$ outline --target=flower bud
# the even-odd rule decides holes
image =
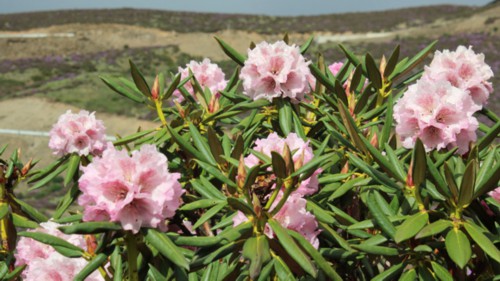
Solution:
[[[159,76],[157,75],[154,82],[153,86],[151,90],[151,95],[153,100],[158,100],[159,98],[160,87],[159,86]]]

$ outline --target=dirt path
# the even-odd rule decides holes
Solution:
[[[57,120],[59,116],[69,110],[77,112],[81,109],[64,104],[51,102],[39,98],[29,97],[27,98],[0,101],[0,129],[28,130],[48,132]],[[0,134],[0,145],[9,144],[8,150],[2,158],[9,156],[12,150],[18,148],[22,149],[23,160],[27,160],[31,157],[41,159],[40,165],[44,165],[51,162],[55,159],[48,148],[48,137],[44,136],[34,136],[32,135],[20,136],[9,134]],[[119,134],[123,136],[134,133],[138,127],[145,129],[155,128],[158,124],[148,121],[96,112],[96,117],[104,121],[108,135],[112,135]]]

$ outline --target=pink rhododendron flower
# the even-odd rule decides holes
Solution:
[[[63,156],[72,153],[76,153],[82,156],[91,154],[94,155],[99,155],[106,148],[105,133],[105,128],[102,121],[96,119],[94,114],[84,110],[81,111],[77,114],[73,114],[70,109],[66,113],[60,116],[57,123],[53,125],[53,127],[50,132],[50,137],[49,146],[57,156]]]
[[[82,167],[83,174],[78,182],[82,195],[77,202],[84,207],[83,221],[111,221],[120,222],[124,229],[137,233],[141,227],[155,227],[166,228],[165,220],[173,216],[182,202],[181,197],[184,191],[178,181],[180,173],[169,173],[167,165],[167,158],[152,145],[144,145],[137,151],[133,151],[131,156],[124,150],[117,150],[109,143],[109,148],[104,151],[102,157],[97,157],[86,167]]]
[[[421,139],[427,150],[458,147],[458,153],[462,154],[468,151],[470,142],[476,140],[476,130],[479,124],[473,114],[480,107],[474,103],[468,92],[453,86],[448,81],[437,81],[431,80],[424,76],[416,84],[411,85],[394,107],[394,118],[396,122],[396,133],[400,136],[403,146],[407,148],[412,148],[417,138]]]
[[[306,206],[307,200],[303,198],[301,194],[293,193],[288,198],[283,206],[274,217],[284,228],[293,230],[303,235],[315,248],[319,248],[319,242],[317,235],[320,233],[317,222],[314,216],[306,210]],[[233,219],[233,225],[236,226],[248,220],[248,219],[242,212],[238,212],[236,216]],[[269,238],[274,238],[274,231],[266,224],[264,232]],[[274,208],[282,197],[280,193],[277,197],[273,204]]]
[[[424,75],[435,81],[440,81],[442,80],[450,82],[455,87],[468,91],[475,103],[481,106],[485,104],[490,94],[493,90],[492,85],[488,80],[493,77],[493,71],[484,61],[484,54],[475,54],[471,47],[460,46],[454,51],[445,50],[436,52],[430,65],[425,68]]]
[[[328,68],[333,75],[337,76],[337,75],[340,71],[344,64],[343,62],[335,62],[328,66]]]
[[[298,136],[294,133],[290,133],[286,138],[282,138],[277,135],[277,133],[272,133],[265,139],[260,139],[256,140],[253,149],[266,155],[271,157],[271,152],[274,151],[282,154],[284,146],[286,143],[292,153],[293,161],[295,165],[295,169],[298,169],[312,160],[314,156],[312,148],[309,146],[309,142],[305,142]],[[318,181],[317,176],[321,173],[322,169],[318,169],[307,179],[301,182],[297,190],[293,192],[303,195],[309,195],[318,191]],[[244,160],[245,166],[252,167],[258,164],[260,160],[254,155],[249,155]]]
[[[23,280],[27,280],[31,281],[38,280],[60,280],[62,281],[71,280],[87,265],[87,261],[82,258],[69,258],[60,254],[52,247],[27,237],[21,237],[16,247],[17,251],[15,255],[16,259],[16,266],[27,265],[26,269],[22,273]],[[63,239],[70,243],[83,249],[87,246],[83,236],[79,235],[66,235],[57,229],[60,225],[51,221],[40,224],[41,228],[36,229],[35,231],[52,235]],[[86,279],[91,281],[104,280],[99,272],[95,271]]]
[[[497,188],[490,192],[488,194],[492,197],[498,202],[500,203],[500,187],[497,187]]]
[[[202,88],[209,88],[209,89],[213,95],[220,95],[219,92],[225,88],[227,84],[227,80],[225,80],[225,75],[221,68],[217,64],[211,63],[210,59],[206,58],[200,63],[193,60],[183,68],[179,67],[178,70],[181,75],[181,80],[182,80],[190,76],[189,69],[191,71]],[[178,89],[173,94],[174,100],[180,103],[185,99]],[[184,84],[184,88],[196,99],[194,95],[194,90],[191,81]]]
[[[284,41],[279,41],[273,44],[265,42],[259,43],[254,49],[248,50],[248,58],[245,62],[240,74],[240,78],[243,82],[244,93],[255,100],[260,99],[266,99],[270,101],[274,98],[281,97],[288,97],[294,102],[304,100],[306,94],[310,92],[309,84],[312,76],[308,66],[310,62],[306,62],[305,58],[301,54],[299,48],[295,45],[289,46]]]

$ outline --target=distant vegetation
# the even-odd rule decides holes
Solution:
[[[121,9],[95,10],[74,10],[28,13],[8,14],[0,15],[0,30],[7,30],[12,31],[66,24],[77,23],[95,24],[102,23],[133,24],[135,25],[179,32],[215,32],[226,29],[243,30],[271,34],[289,32],[296,32],[305,33],[315,31],[344,32],[364,32],[393,30],[403,26],[411,26],[434,22],[437,19],[446,19],[467,16],[474,12],[476,8],[467,6],[441,5],[414,8],[410,8],[366,13],[348,13],[313,16],[285,17],[205,13],[178,12],[151,10]]]

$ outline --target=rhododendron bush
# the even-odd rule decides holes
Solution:
[[[500,152],[498,148],[499,117],[487,108],[494,87],[489,80],[494,75],[482,54],[475,53],[473,47],[457,46],[456,50],[433,51],[435,42],[414,56],[401,58],[399,45],[385,57],[374,59],[370,54],[356,55],[343,46],[337,51],[345,53],[345,61],[328,62],[319,54],[305,54],[313,39],[300,46],[290,43],[286,35],[283,41],[252,43],[246,54],[240,53],[220,39],[216,38],[223,51],[234,61],[234,73],[225,73],[209,59],[192,61],[174,73],[158,73],[154,81],[147,81],[137,66],[130,61],[131,79],[120,77],[102,77],[104,84],[130,102],[142,104],[157,115],[157,127],[109,141],[98,112],[63,113],[51,130],[48,145],[54,152],[54,162],[46,167],[35,167],[36,161],[22,162],[18,151],[0,161],[1,280],[350,280],[437,279],[442,280],[491,279],[500,274]],[[59,175],[66,191],[49,217],[15,196],[20,182],[27,182],[29,190],[44,189]]]

